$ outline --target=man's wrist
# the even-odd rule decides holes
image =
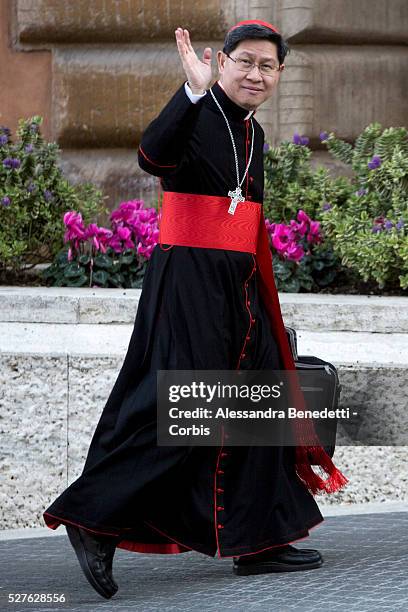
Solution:
[[[201,90],[199,93],[195,93],[191,88],[187,80],[184,85],[185,90],[186,94],[192,103],[196,104],[199,100],[199,99],[205,96],[206,92],[205,90]]]
[[[193,88],[187,80],[188,87],[189,86],[191,91],[193,94],[194,95],[204,95],[206,92],[206,90],[201,88],[202,89]]]

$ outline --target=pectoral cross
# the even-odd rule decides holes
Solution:
[[[238,185],[237,188],[233,191],[229,190],[228,195],[231,199],[231,203],[228,210],[228,213],[233,215],[239,202],[241,202],[245,201],[245,199],[242,195],[242,191],[240,187]]]

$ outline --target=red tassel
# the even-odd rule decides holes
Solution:
[[[346,485],[349,481],[338,469],[321,446],[316,446],[310,447],[300,446],[296,448],[296,471],[299,477],[310,491],[313,495],[319,492],[334,493]],[[317,474],[313,470],[310,464],[320,465],[329,476],[325,481]]]

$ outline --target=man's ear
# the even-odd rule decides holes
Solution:
[[[280,72],[284,72],[283,71],[285,67],[285,64],[282,64],[280,67]]]
[[[226,56],[222,51],[218,51],[217,54],[217,59],[218,69],[221,75],[224,70],[224,66],[226,58]]]

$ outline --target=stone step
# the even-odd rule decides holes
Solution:
[[[24,287],[2,286],[0,290],[0,322],[7,323],[98,324],[134,324],[141,289],[122,289],[50,287]],[[322,332],[326,331],[341,332],[359,332],[366,333],[368,338],[373,333],[373,341],[378,341],[378,334],[408,334],[408,297],[402,296],[336,295],[301,293],[280,293],[279,297],[285,324],[299,330],[306,330],[312,332]]]
[[[132,333],[133,325],[115,324],[101,324],[97,325],[86,323],[82,324],[26,323],[9,323],[1,322],[0,327],[0,353],[19,355],[29,354],[34,355],[71,355],[89,357],[96,355],[103,357],[116,356],[124,356]],[[387,334],[360,332],[314,332],[298,330],[298,355],[313,355],[338,365],[373,366],[391,366],[408,364],[408,343],[406,334]]]

